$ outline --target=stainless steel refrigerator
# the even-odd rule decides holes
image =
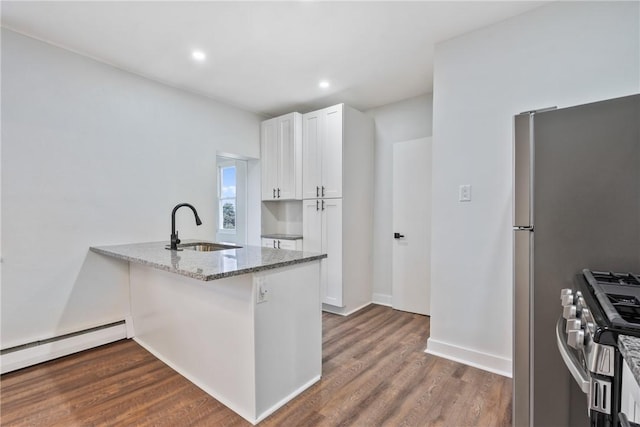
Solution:
[[[576,386],[556,349],[554,329],[561,312],[559,301],[560,289],[572,287],[573,278],[584,268],[608,271],[640,271],[640,94],[573,107],[523,113],[514,117],[514,235],[513,426],[588,426],[586,396]]]

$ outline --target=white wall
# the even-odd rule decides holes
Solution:
[[[432,136],[432,94],[426,94],[369,110],[365,112],[375,120],[374,187],[374,199],[373,296],[373,301],[378,303],[391,304],[392,266],[392,245],[393,241],[392,212],[393,143]]]
[[[512,242],[511,220],[512,188],[512,118],[517,112],[551,106],[563,107],[640,92],[640,4],[636,2],[556,2],[498,24],[440,44],[436,48],[434,91],[434,109],[432,253],[432,321],[428,350],[508,375],[511,371],[512,337]],[[469,203],[458,203],[459,184],[471,184],[473,200]]]
[[[126,264],[88,252],[88,246],[131,242],[169,240],[171,208],[179,202],[190,202],[197,208],[204,224],[198,228],[189,209],[181,209],[176,218],[181,238],[215,238],[216,192],[216,152],[232,153],[251,158],[259,157],[259,116],[220,104],[212,100],[159,84],[7,30],[2,30],[2,281],[1,296],[2,344],[5,348],[121,319],[128,309],[127,288],[117,284],[129,277]],[[253,224],[253,234],[259,233],[259,226]],[[249,240],[259,242],[257,234]]]

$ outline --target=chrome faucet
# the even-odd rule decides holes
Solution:
[[[171,241],[170,248],[166,249],[174,250],[178,250],[177,246],[180,242],[180,239],[178,237],[178,233],[175,229],[175,215],[177,210],[182,207],[185,206],[189,208],[193,211],[195,217],[196,225],[198,226],[202,224],[202,223],[195,208],[191,205],[187,203],[182,203],[177,205],[173,208],[171,220]]]

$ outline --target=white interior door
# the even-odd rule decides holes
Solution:
[[[423,138],[394,144],[393,153],[393,222],[394,232],[404,237],[388,236],[393,243],[392,286],[392,306],[396,309],[426,315],[430,315],[430,241],[431,211],[431,146],[432,138]]]

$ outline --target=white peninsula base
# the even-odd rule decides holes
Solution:
[[[320,260],[308,262],[208,281],[199,280],[135,263],[130,263],[131,313],[135,340],[154,355],[209,394],[253,424],[260,421],[320,379],[322,354],[321,305],[319,292]],[[266,290],[266,301],[258,303],[258,287]]]

